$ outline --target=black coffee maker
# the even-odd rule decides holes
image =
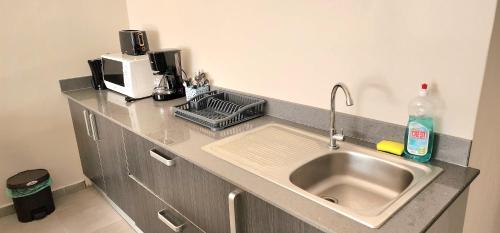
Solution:
[[[186,96],[185,95],[185,91],[183,85],[181,59],[181,55],[180,50],[176,49],[167,49],[163,50],[157,51],[152,51],[148,52],[148,56],[150,61],[151,68],[154,72],[154,75],[160,75],[162,76],[158,84],[154,89],[152,95],[154,100],[160,101],[169,100]]]

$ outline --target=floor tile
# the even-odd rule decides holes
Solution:
[[[107,205],[107,202],[101,195],[98,191],[93,188],[88,188],[81,191],[59,198],[55,202],[56,206],[58,210],[63,210],[67,208],[75,207],[84,208],[90,207],[98,205]]]
[[[81,191],[56,199],[56,210],[50,215],[43,219],[26,223],[20,223],[17,219],[16,215],[11,215],[0,218],[0,232],[3,233],[133,233],[135,232],[121,217],[101,195],[95,189],[90,187]]]
[[[42,219],[34,221],[27,223],[22,223],[18,221],[16,215],[11,215],[1,218],[0,219],[0,228],[2,233],[68,233],[59,220],[56,215],[52,214]]]
[[[121,217],[107,204],[94,203],[94,205],[84,206],[85,207],[75,205],[68,207],[55,213],[59,218],[66,229],[71,232],[92,232],[116,222],[121,220]]]
[[[109,225],[98,230],[93,232],[94,233],[135,233],[135,231],[130,227],[128,223],[123,220],[122,220]]]

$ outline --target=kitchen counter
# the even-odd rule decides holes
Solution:
[[[202,150],[203,146],[229,136],[271,123],[276,123],[301,129],[310,132],[326,136],[327,132],[305,126],[269,116],[264,116],[221,131],[216,132],[174,116],[170,112],[171,107],[185,102],[185,98],[162,102],[157,102],[150,99],[142,100],[132,103],[125,103],[123,96],[110,91],[97,91],[90,88],[62,92],[69,98],[89,109],[134,132],[200,167],[283,210],[288,213],[326,232],[403,232],[408,233],[425,231],[453,202],[469,185],[479,173],[478,169],[469,168],[435,160],[430,163],[444,169],[444,172],[405,205],[383,225],[378,229],[371,229],[342,215],[327,209],[266,179],[241,168]],[[353,141],[350,142],[370,147],[374,144]]]

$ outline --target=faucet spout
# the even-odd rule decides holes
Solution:
[[[330,125],[330,143],[329,147],[332,149],[337,149],[339,148],[336,142],[338,140],[342,141],[343,140],[344,140],[343,130],[341,130],[341,134],[337,133],[337,131],[335,127],[335,100],[337,91],[339,88],[343,91],[346,98],[346,104],[347,106],[351,106],[354,104],[350,94],[349,90],[345,84],[341,83],[338,83],[333,86],[331,93],[331,104]]]

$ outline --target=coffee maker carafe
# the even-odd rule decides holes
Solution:
[[[161,76],[160,80],[158,84],[154,89],[152,95],[154,100],[160,101],[169,100],[186,96],[184,88],[182,84],[182,74],[181,57],[180,50],[176,49],[166,49],[164,50],[156,51],[152,51],[148,52],[148,56],[150,61],[151,68],[154,72],[154,75],[158,75]]]

